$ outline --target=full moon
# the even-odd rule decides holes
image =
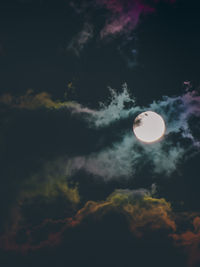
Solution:
[[[166,127],[165,128],[165,123],[163,119],[160,115],[155,112],[151,111],[147,111],[138,115],[135,120],[133,126],[133,131],[136,137],[136,138],[145,143],[152,143],[158,141],[164,136]]]

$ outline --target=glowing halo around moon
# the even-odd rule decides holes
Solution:
[[[138,115],[135,120],[133,126],[133,131],[137,139],[145,143],[153,143],[158,141],[161,140],[165,133],[166,128],[164,120],[160,115],[155,112],[151,111],[147,111]]]

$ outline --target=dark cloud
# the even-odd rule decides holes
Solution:
[[[155,192],[155,186],[153,185],[151,190],[143,189],[134,190],[126,189],[117,189],[104,200],[100,201],[88,201],[70,217],[60,218],[46,218],[33,226],[33,219],[31,220],[32,224],[25,224],[28,213],[21,213],[24,211],[23,207],[28,205],[30,209],[30,203],[27,203],[27,199],[21,200],[19,208],[16,211],[12,227],[1,239],[1,243],[6,251],[17,251],[21,253],[40,250],[45,248],[59,246],[69,238],[68,242],[72,243],[81,242],[76,240],[76,230],[80,234],[86,231],[88,236],[90,227],[98,227],[111,216],[113,218],[118,215],[117,220],[122,220],[119,218],[125,218],[132,239],[136,238],[141,240],[149,235],[149,231],[154,233],[154,238],[163,231],[165,238],[172,238],[171,246],[180,246],[187,250],[189,266],[194,266],[193,264],[199,262],[198,254],[199,250],[198,246],[199,242],[199,217],[195,214],[177,214],[173,212],[171,204],[164,199],[154,197]],[[194,232],[189,230],[187,232],[181,231],[180,218],[182,216],[189,223],[193,221]],[[115,225],[118,222],[113,219],[111,227],[115,229]],[[117,241],[121,232],[114,232]],[[95,232],[94,240],[98,235],[98,231]],[[52,201],[50,206],[54,207]],[[20,235],[24,237],[19,239]],[[89,224],[89,228],[85,227]],[[121,227],[126,226],[122,224]]]
[[[197,265],[200,261],[200,255],[199,257],[200,249],[200,217],[198,216],[193,219],[193,230],[189,230],[185,232],[178,234],[172,234],[172,236],[175,242],[176,246],[184,248],[186,252],[187,252],[189,256],[188,261],[188,266],[197,266]]]
[[[33,226],[24,224],[26,214],[22,214],[21,211],[23,211],[22,207],[26,205],[27,199],[21,199],[19,203],[21,204],[15,212],[15,219],[11,228],[3,237],[2,240],[4,248],[11,250],[17,250],[21,251],[38,249],[45,246],[52,246],[57,245],[58,242],[61,242],[63,233],[69,229],[76,227],[83,223],[88,218],[93,217],[99,219],[113,211],[123,215],[126,218],[132,233],[137,236],[141,236],[143,233],[142,229],[147,227],[151,229],[168,229],[172,232],[176,230],[176,225],[170,215],[171,211],[170,204],[163,199],[156,199],[151,196],[151,192],[145,189],[140,189],[138,190],[116,190],[104,201],[99,202],[91,201],[86,202],[83,207],[78,210],[74,216],[62,219],[57,219],[57,220],[49,218],[45,219],[41,224]],[[52,228],[53,225],[57,225],[59,230],[53,233],[49,232],[46,240],[40,241],[38,240],[39,243],[35,243],[34,239],[38,231],[45,231]],[[24,243],[21,244],[17,242],[17,236],[21,231],[25,232],[27,236]]]

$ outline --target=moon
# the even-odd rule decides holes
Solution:
[[[158,141],[161,140],[165,133],[166,128],[164,120],[158,113],[151,111],[145,111],[147,112],[140,113],[135,119],[133,126],[133,131],[137,139],[142,142],[147,143],[153,143]]]

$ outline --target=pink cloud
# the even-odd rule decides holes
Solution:
[[[105,7],[110,13],[110,15],[107,19],[103,28],[101,32],[101,38],[103,38],[110,35],[114,35],[128,32],[134,29],[138,24],[141,16],[147,14],[152,13],[156,11],[156,5],[160,2],[173,3],[177,0],[154,0],[150,1],[140,0],[97,0],[97,5]]]

